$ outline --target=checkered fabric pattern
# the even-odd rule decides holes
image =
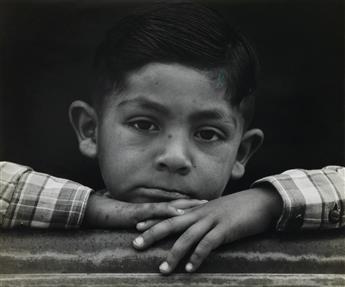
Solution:
[[[8,162],[0,162],[0,226],[3,228],[13,228],[19,226],[23,226],[35,228],[76,228],[81,225],[87,202],[91,189],[72,181],[54,177],[46,174],[36,172],[27,167]]]
[[[283,200],[283,211],[277,225],[277,230],[281,231],[285,231],[301,229],[326,229],[343,227],[345,224],[344,210],[345,206],[345,168],[337,166],[329,166],[319,170],[309,170],[297,169],[289,170],[281,174],[264,178],[254,183],[254,186],[269,182],[274,186],[281,196]]]

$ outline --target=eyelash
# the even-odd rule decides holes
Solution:
[[[213,143],[219,141],[225,140],[226,136],[224,133],[217,128],[211,127],[205,127],[200,129],[194,133],[195,138],[200,142],[205,143]],[[158,125],[152,120],[143,118],[144,119],[135,119],[128,122],[128,126],[129,126],[140,132],[147,133],[155,133],[159,131],[160,129]],[[203,138],[202,133],[206,133],[211,133],[212,137],[210,138],[205,138],[205,134]]]
[[[148,119],[136,119],[128,122],[128,125],[133,128],[139,131],[144,132],[154,132],[159,131],[159,128],[152,120]],[[139,126],[141,125],[145,125],[143,126]],[[146,125],[146,128],[145,126]]]
[[[218,141],[224,140],[226,137],[224,133],[219,130],[215,128],[210,127],[206,127],[199,130],[195,133],[195,135],[199,141],[201,141],[207,143],[212,143]],[[211,132],[212,137],[210,139],[206,139],[201,136],[201,132],[202,134],[203,132],[207,132],[207,133]],[[214,139],[215,135],[218,138]]]

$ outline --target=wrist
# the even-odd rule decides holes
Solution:
[[[282,213],[283,205],[283,201],[280,195],[275,189],[272,185],[268,184],[264,183],[266,184],[261,184],[261,185],[254,188],[253,189],[257,195],[258,196],[258,200],[261,199],[261,202],[264,203],[264,207],[268,214],[271,219],[271,226],[273,229],[276,225],[278,220]]]
[[[92,228],[96,226],[95,222],[97,221],[97,217],[99,216],[99,212],[98,214],[95,214],[97,209],[98,204],[99,206],[99,201],[103,199],[102,198],[101,193],[97,192],[92,192],[89,197],[86,205],[84,218],[81,226],[84,228]]]
[[[283,207],[283,201],[279,193],[275,189],[272,185],[268,184],[262,184],[251,189],[251,191],[255,196],[255,200],[260,207],[262,211],[262,215],[266,214],[265,216],[269,222],[266,223],[269,228],[275,228],[277,224],[278,220],[282,213]]]

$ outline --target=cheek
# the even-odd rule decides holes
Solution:
[[[200,164],[201,168],[199,174],[199,179],[202,184],[200,186],[200,190],[202,190],[202,197],[208,199],[212,199],[217,198],[221,196],[230,178],[233,166],[236,158],[233,149],[227,149],[227,152],[223,152],[218,154],[211,157],[205,157]]]
[[[98,143],[99,150],[98,154],[98,158],[101,171],[107,189],[112,193],[116,187],[117,188],[119,184],[121,184],[120,180],[126,174],[127,170],[123,170],[128,166],[125,161],[128,161],[126,149],[123,149],[124,144],[123,139],[123,134],[119,131],[115,129],[111,128],[103,127],[99,134]],[[122,152],[118,152],[120,149]]]
[[[106,132],[102,130],[102,136],[99,137],[99,163],[104,182],[110,193],[115,197],[117,197],[121,194],[125,193],[136,179],[141,176],[143,170],[147,170],[149,162],[148,157],[151,155],[147,152],[147,148],[144,141],[139,141],[137,137],[130,133],[125,129],[118,127],[110,130],[112,132]]]
[[[227,168],[221,167],[221,168],[210,170],[207,174],[207,179],[204,184],[202,188],[204,190],[204,194],[208,199],[212,199],[220,197],[223,193],[226,186],[230,178],[232,168]]]

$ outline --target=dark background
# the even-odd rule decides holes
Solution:
[[[12,161],[31,166],[36,170],[75,180],[95,188],[103,187],[96,163],[81,156],[78,151],[77,142],[68,120],[68,106],[72,100],[85,97],[90,91],[92,79],[90,68],[95,47],[100,43],[106,31],[120,16],[145,5],[143,1],[37,1],[0,1],[0,160]],[[252,41],[256,47],[261,61],[262,71],[257,103],[256,126],[263,129],[266,137],[264,145],[248,166],[247,175],[234,188],[243,188],[258,178],[283,171],[290,168],[318,168],[331,164],[344,165],[344,1],[281,1],[238,0],[234,1],[210,1],[205,3],[223,13],[232,24],[240,28]]]

